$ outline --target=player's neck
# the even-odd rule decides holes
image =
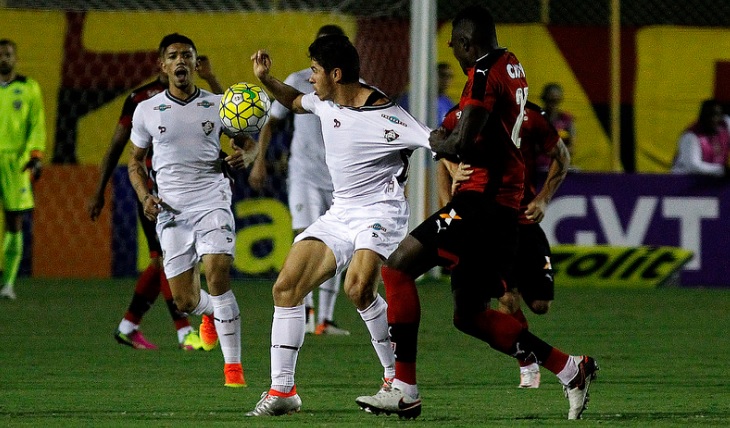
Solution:
[[[169,92],[172,96],[181,100],[185,100],[189,98],[196,93],[196,87],[193,83],[182,88],[172,85],[169,86]]]
[[[335,92],[334,102],[342,106],[351,107],[360,107],[364,106],[368,98],[373,91],[371,88],[362,85],[358,82],[350,84],[343,85]]]

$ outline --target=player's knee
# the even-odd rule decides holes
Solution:
[[[376,294],[374,285],[363,279],[354,278],[345,282],[343,289],[349,300],[359,309],[364,309],[371,305],[375,298]]]
[[[199,297],[193,295],[189,293],[184,293],[180,294],[173,294],[173,298],[176,306],[182,312],[188,313],[192,313],[197,306],[199,302]]]
[[[535,301],[529,302],[528,306],[533,313],[540,315],[546,314],[549,310],[551,305],[551,301],[547,300],[533,300]]]

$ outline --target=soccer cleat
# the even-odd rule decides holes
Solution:
[[[199,331],[199,336],[201,340],[202,349],[206,351],[212,350],[218,343],[218,335],[215,327],[215,323],[213,315],[208,315],[204,314],[202,317],[202,320]]]
[[[146,349],[157,349],[157,346],[147,341],[140,331],[136,330],[128,335],[122,333],[118,330],[115,331],[114,337],[117,342],[121,344],[129,346],[135,349],[143,350]]]
[[[317,326],[314,333],[316,335],[340,335],[349,336],[350,332],[349,331],[339,327],[332,321],[327,320]]]
[[[180,349],[187,351],[201,350],[203,349],[203,345],[198,332],[195,330],[190,330],[185,336],[183,342],[179,344]]]
[[[17,297],[12,287],[8,285],[5,285],[0,291],[0,298],[5,299],[11,300],[15,300],[18,298]]]
[[[412,398],[399,389],[392,387],[390,380],[384,380],[384,383],[380,390],[373,396],[364,396],[358,397],[355,401],[364,411],[378,415],[383,412],[387,415],[396,414],[401,418],[410,419],[416,419],[421,413],[421,402],[420,397]]]
[[[306,307],[305,310],[305,334],[314,334],[316,331],[315,317],[315,313],[314,308]]]
[[[541,378],[539,367],[536,363],[526,367],[520,367],[520,384],[517,386],[520,388],[539,388],[540,382],[540,376]]]
[[[586,356],[580,357],[571,357],[578,366],[578,372],[572,381],[568,385],[563,387],[565,396],[569,401],[570,407],[568,415],[568,419],[573,420],[580,419],[583,412],[586,408],[589,400],[589,388],[591,383],[597,376],[597,372],[599,368],[596,362],[593,358]]]
[[[247,385],[244,377],[242,365],[241,363],[226,363],[224,367],[225,382],[225,386],[235,388],[246,387]]]
[[[278,416],[286,414],[289,415],[300,411],[302,403],[301,399],[294,388],[292,391],[293,395],[286,397],[276,395],[272,395],[267,392],[262,393],[261,398],[258,402],[253,410],[245,414],[245,416]]]

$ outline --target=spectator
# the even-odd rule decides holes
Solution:
[[[437,64],[438,79],[437,82],[438,88],[437,101],[437,124],[441,124],[446,115],[455,103],[446,93],[447,90],[454,76],[451,66],[445,62],[441,62]],[[399,98],[398,102],[402,107],[410,112],[408,94],[406,93]]]
[[[684,131],[678,140],[678,151],[674,159],[671,171],[678,174],[697,174],[721,177],[726,175],[730,142],[730,117],[724,114],[722,107],[716,99],[709,99],[702,102],[697,121]]]
[[[573,152],[575,133],[574,119],[572,115],[560,109],[563,99],[563,89],[561,85],[557,83],[549,83],[544,86],[541,96],[544,111],[549,122],[555,127],[568,150],[572,158]],[[538,169],[547,171],[552,160],[547,154],[541,154],[537,160],[537,165]]]

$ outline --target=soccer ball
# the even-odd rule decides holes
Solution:
[[[228,88],[222,96],[219,107],[219,116],[224,126],[234,133],[242,132],[249,134],[254,134],[259,132],[268,119],[271,103],[270,99],[265,91],[260,87],[256,85],[248,83],[237,83]]]

